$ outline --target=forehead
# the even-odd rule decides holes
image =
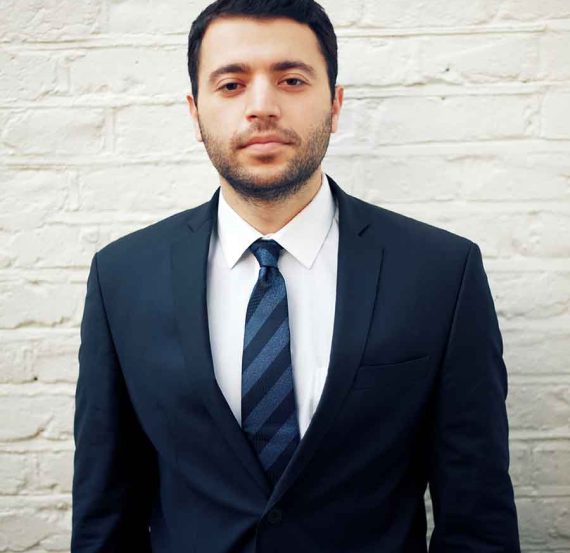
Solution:
[[[200,72],[208,72],[228,63],[245,63],[253,65],[269,64],[282,59],[297,59],[313,65],[317,70],[326,71],[326,62],[320,50],[317,37],[309,26],[285,17],[266,19],[246,17],[223,16],[216,19],[209,25],[203,37],[200,49]]]

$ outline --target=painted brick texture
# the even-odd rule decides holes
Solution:
[[[570,552],[570,147],[570,2],[566,0],[373,0],[354,1],[327,0],[323,2],[338,31],[340,64],[339,82],[347,87],[339,134],[334,135],[323,167],[348,191],[364,199],[469,237],[481,246],[503,334],[506,365],[508,369],[511,467],[524,552]],[[209,199],[218,182],[201,144],[196,143],[184,96],[190,90],[186,68],[186,36],[191,22],[208,1],[183,0],[5,0],[0,33],[0,437],[0,552],[58,553],[69,550],[73,448],[72,428],[79,334],[89,263],[93,254],[114,238]]]

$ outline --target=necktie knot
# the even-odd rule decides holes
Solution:
[[[260,267],[277,267],[279,256],[282,249],[282,246],[274,240],[257,239],[249,248],[259,262]]]

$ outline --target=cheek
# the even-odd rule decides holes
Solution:
[[[205,115],[203,119],[203,125],[210,135],[211,137],[224,144],[229,144],[232,139],[235,135],[240,127],[240,119],[236,109],[231,110],[226,107],[224,110],[213,110]]]
[[[330,112],[323,112],[322,105],[317,108],[315,108],[311,111],[308,110],[302,114],[302,116],[295,119],[295,122],[291,121],[291,127],[305,140],[310,139],[318,129],[320,133],[330,117]]]

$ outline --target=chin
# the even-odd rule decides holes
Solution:
[[[271,168],[267,167],[253,168],[247,168],[244,172],[244,174],[249,175],[252,180],[259,181],[273,181],[277,179],[282,178],[287,172],[286,167],[281,166],[279,167]]]

